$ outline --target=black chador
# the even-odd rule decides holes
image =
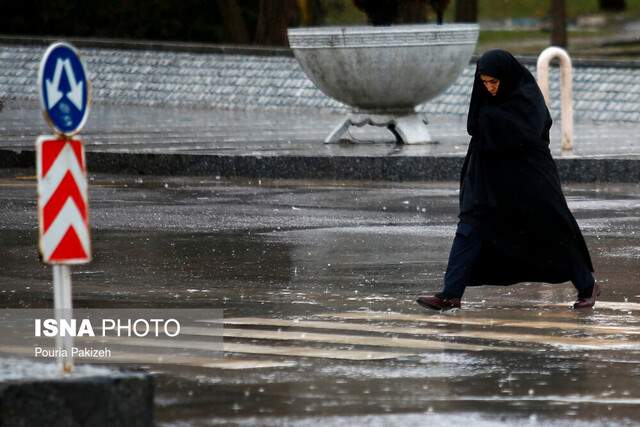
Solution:
[[[549,131],[552,121],[541,92],[532,74],[509,53],[501,50],[493,50],[484,54],[478,61],[467,122],[467,129],[471,139],[461,173],[459,222],[450,257],[443,291],[433,297],[422,297],[417,300],[421,305],[431,308],[453,308],[446,305],[433,307],[430,302],[441,300],[457,306],[466,286],[491,285],[509,285],[521,282],[540,282],[557,283],[572,281],[578,290],[578,297],[584,299],[591,297],[594,289],[593,269],[589,253],[579,228],[568,207],[562,191],[557,169],[549,149]],[[490,84],[498,85],[489,91]]]

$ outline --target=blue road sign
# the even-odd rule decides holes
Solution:
[[[59,133],[70,136],[79,132],[86,122],[89,110],[89,84],[85,68],[74,47],[66,43],[59,42],[50,46],[45,53],[41,61],[38,76],[38,84],[42,109],[49,124]]]

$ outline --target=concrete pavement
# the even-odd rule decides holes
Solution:
[[[344,105],[323,95],[306,77],[288,50],[253,49],[101,40],[78,40],[93,80],[94,107],[83,135],[87,144],[90,171],[102,172],[243,177],[412,180],[456,180],[468,140],[464,123],[471,87],[473,64],[469,65],[457,81],[444,93],[418,109],[427,115],[436,145],[397,146],[389,131],[377,129],[352,129],[348,139],[362,141],[357,144],[324,145],[322,141],[339,122],[346,109]],[[640,182],[640,140],[636,137],[640,120],[640,69],[635,61],[577,61],[574,82],[574,106],[576,123],[575,148],[571,154],[559,151],[559,121],[552,128],[552,150],[564,181]],[[0,38],[0,97],[5,99],[5,108],[0,114],[0,167],[33,167],[33,142],[37,135],[49,132],[42,119],[37,102],[36,81],[37,65],[47,43],[45,39]],[[559,117],[558,73],[555,69],[552,73],[552,115]]]
[[[377,128],[352,128],[350,136],[359,143],[323,144],[323,139],[340,120],[342,114],[305,110],[294,112],[259,110],[250,111],[194,109],[170,107],[112,106],[99,104],[94,107],[82,136],[87,146],[89,170],[95,172],[273,178],[378,179],[398,181],[421,180],[456,180],[469,139],[463,118],[449,115],[433,116],[430,127],[437,144],[402,146],[396,144],[390,132]],[[562,153],[559,146],[559,123],[552,128],[552,150],[563,180],[579,182],[640,182],[640,140],[636,137],[639,126],[633,123],[578,121],[575,127],[575,147],[572,153]],[[32,101],[12,101],[1,112],[0,141],[0,167],[35,167],[33,148],[37,135],[50,133],[43,120],[37,103]]]

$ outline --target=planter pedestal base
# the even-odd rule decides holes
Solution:
[[[354,113],[343,119],[325,139],[324,143],[338,143],[342,141],[342,137],[350,126],[362,127],[368,125],[388,128],[394,135],[398,144],[421,144],[434,143],[427,128],[427,121],[425,117],[417,113],[412,113],[404,115],[378,114]]]

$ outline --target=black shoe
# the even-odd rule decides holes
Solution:
[[[593,307],[595,303],[597,298],[601,292],[600,286],[596,282],[593,287],[592,294],[590,297],[582,298],[577,299],[573,306],[574,309],[591,308]]]
[[[421,296],[417,298],[416,302],[423,307],[428,309],[437,310],[448,310],[462,307],[461,306],[461,298],[448,298],[441,294],[436,294],[432,296]]]

